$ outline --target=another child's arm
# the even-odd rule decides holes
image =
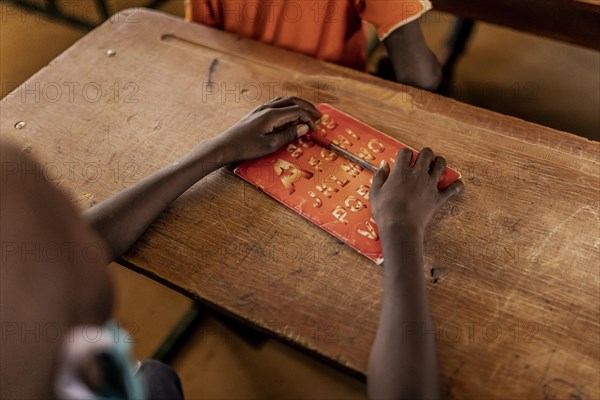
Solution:
[[[190,187],[208,174],[221,167],[234,162],[255,158],[271,153],[297,137],[308,132],[309,126],[314,128],[314,120],[321,115],[309,102],[295,98],[287,98],[274,100],[257,108],[221,134],[202,143],[178,160],[84,212],[84,218],[106,242],[110,261],[118,258],[131,246],[154,220],[178,197]]]
[[[435,342],[423,274],[423,244],[425,227],[436,212],[453,196],[462,190],[463,186],[459,180],[440,192],[437,188],[437,184],[444,170],[446,164],[443,158],[433,156],[431,149],[425,148],[420,153],[414,165],[410,166],[412,152],[408,149],[401,150],[391,171],[387,164],[383,165],[374,176],[371,192],[371,204],[382,242],[384,258],[384,286],[381,317],[369,361],[368,376],[368,397],[390,399],[439,398],[440,392],[439,376],[435,348]]]
[[[394,70],[397,82],[415,86],[426,90],[433,91],[437,89],[441,82],[442,76],[442,71],[441,66],[436,57],[427,45],[422,34],[419,21],[415,20],[396,29],[385,38],[384,43],[390,57]]]

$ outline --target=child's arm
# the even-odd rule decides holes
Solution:
[[[441,82],[442,76],[442,71],[441,66],[436,57],[428,47],[422,34],[418,19],[396,29],[384,39],[384,44],[389,54],[395,73],[396,81],[402,83],[418,87],[426,90],[433,91],[437,89]]]
[[[53,398],[53,376],[62,339],[72,334],[69,328],[81,324],[101,324],[109,317],[112,305],[111,282],[103,255],[88,254],[87,249],[102,249],[103,242],[82,222],[79,213],[60,189],[43,175],[28,175],[28,171],[40,171],[43,166],[35,161],[29,153],[2,137],[0,141],[0,167],[2,179],[0,187],[0,222],[2,257],[0,264],[0,324],[2,328],[2,340],[0,344],[0,399],[19,398],[42,399]],[[43,336],[49,327],[54,331],[52,338]]]
[[[321,115],[309,102],[295,98],[274,100],[252,111],[239,122],[216,137],[202,143],[180,159],[91,208],[84,213],[84,218],[106,242],[110,261],[118,258],[131,246],[154,220],[172,202],[190,187],[208,174],[221,167],[230,163],[259,157],[273,152],[297,137],[308,132],[308,126],[314,127],[314,120]]]
[[[371,192],[371,204],[382,242],[384,258],[384,289],[380,322],[369,360],[368,381],[369,398],[402,399],[424,399],[439,398],[439,376],[435,348],[435,336],[430,315],[423,275],[423,243],[425,227],[434,214],[453,196],[461,191],[463,186],[459,180],[441,192],[436,187],[445,167],[445,160],[438,157],[434,159],[431,149],[425,148],[420,153],[413,167],[410,166],[412,152],[406,148],[399,152],[395,166],[390,172],[388,164],[383,165],[374,176]]]

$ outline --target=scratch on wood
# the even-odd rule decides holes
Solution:
[[[93,198],[94,197],[92,193],[85,193],[87,194],[83,194],[74,198],[73,201],[75,204],[79,204],[85,202],[89,203]]]
[[[378,297],[377,299],[373,301],[358,314],[353,320],[353,322],[356,322],[357,321],[365,314],[377,304],[380,303],[380,298]]]
[[[239,300],[244,301],[252,297],[253,295],[254,297],[254,292],[249,292],[251,293],[248,293],[240,297],[239,296]]]
[[[219,219],[227,234],[229,235],[230,233],[229,225],[223,216],[221,210],[219,203],[213,203],[216,204],[217,210],[217,214]]]
[[[433,265],[430,269],[431,283],[435,285],[436,284],[438,283],[439,279],[439,270],[434,266]]]
[[[131,119],[137,115],[139,114],[137,113],[135,113],[131,115],[127,118],[126,122],[129,124],[130,124]]]
[[[241,265],[246,258],[255,251],[259,248],[258,243],[262,241],[267,242],[272,242],[273,237],[278,234],[277,233],[277,232],[272,233],[270,237],[266,240],[263,240],[269,233],[272,227],[277,223],[278,219],[267,229],[267,230],[263,236],[257,239],[247,251],[243,258],[236,264]]]
[[[503,216],[500,212],[503,206],[509,192],[510,191],[504,191],[496,214],[498,215],[493,225],[492,232],[490,233],[489,240],[491,240],[492,239],[497,227],[499,224],[502,216]]]
[[[552,230],[540,244],[538,253],[532,261],[534,262],[537,261],[537,255],[541,254],[543,249],[545,249],[548,243],[553,237],[557,232],[561,231],[564,225],[565,225],[577,216],[580,212],[585,211],[591,212],[594,216],[597,223],[600,219],[597,211],[593,209],[589,206],[582,206],[553,228]],[[597,239],[594,245],[594,248],[597,248],[600,243],[600,239]]]
[[[556,349],[552,349],[550,357],[546,366],[541,380],[544,381],[546,380],[546,377],[554,356],[556,353]]]
[[[107,161],[107,165],[112,165],[113,162],[117,154],[116,152],[113,152],[108,162]]]
[[[213,75],[217,66],[219,61],[218,58],[214,58],[211,63],[208,69],[207,86],[207,88],[212,89],[214,84],[213,79]]]

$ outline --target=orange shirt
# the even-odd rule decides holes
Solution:
[[[186,20],[205,24],[240,35],[357,69],[364,69],[364,61],[365,35],[363,29],[363,20],[370,22],[375,26],[380,40],[384,40],[392,31],[405,24],[416,19],[432,7],[429,0],[186,0]]]

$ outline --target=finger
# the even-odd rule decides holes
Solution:
[[[398,152],[395,165],[400,167],[402,168],[406,168],[410,167],[411,162],[413,154],[412,150],[410,148],[406,147],[405,147]]]
[[[309,129],[310,130],[315,131],[317,130],[316,123],[312,118],[303,116],[299,118],[300,121],[308,125]]]
[[[397,155],[395,164],[391,172],[393,176],[397,176],[399,173],[402,177],[404,180],[404,174],[408,173],[410,169],[411,160],[413,155],[412,150],[406,147],[400,150]]]
[[[448,187],[441,191],[439,191],[440,197],[440,205],[444,204],[450,199],[454,196],[460,193],[464,190],[464,185],[462,181],[458,180],[448,186]]]
[[[430,174],[435,181],[436,182],[438,182],[443,174],[446,168],[446,161],[444,158],[440,157],[436,157],[433,162],[432,168],[431,169]]]
[[[429,172],[431,163],[433,159],[433,151],[428,147],[424,147],[421,151],[417,157],[417,159],[415,163],[415,168],[420,170]]]
[[[276,150],[305,134],[308,133],[309,129],[308,125],[304,124],[300,124],[296,125],[291,125],[265,136],[269,142],[270,147],[274,150]]]
[[[291,104],[295,104],[307,111],[312,117],[316,119],[321,117],[322,113],[311,103],[301,98],[297,97],[290,97],[286,99],[288,99],[293,103]]]
[[[255,113],[263,110],[272,106],[273,103],[277,101],[283,99],[280,97],[276,97],[265,103],[260,105],[253,110],[252,113]]]
[[[371,191],[377,192],[383,185],[387,180],[389,176],[390,170],[389,164],[383,159],[379,168],[374,175],[371,188]]]
[[[309,113],[315,119],[321,117],[321,112],[316,109],[311,103],[303,99],[296,97],[288,97],[286,98],[277,98],[266,104],[265,103],[265,108],[281,108],[293,106],[295,105],[300,107]]]
[[[272,132],[282,127],[287,124],[299,121],[306,123],[312,130],[316,130],[315,122],[310,114],[306,110],[296,105],[287,107],[271,109],[267,111],[269,118],[272,118],[270,124]]]

